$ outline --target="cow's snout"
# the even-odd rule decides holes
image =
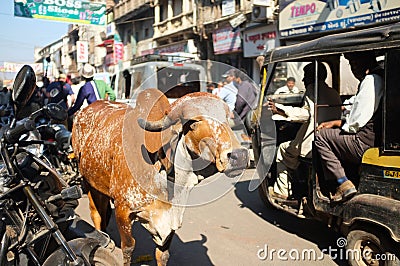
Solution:
[[[248,149],[244,148],[233,149],[230,153],[227,154],[228,160],[228,166],[225,171],[225,174],[230,177],[234,177],[241,174],[248,164],[249,156]]]

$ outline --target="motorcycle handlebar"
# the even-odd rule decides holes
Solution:
[[[20,137],[20,136],[31,131],[35,129],[35,123],[33,119],[29,118],[23,118],[25,119],[16,122],[16,126],[12,128],[8,128],[5,132],[4,137],[5,141],[11,144],[17,143]]]

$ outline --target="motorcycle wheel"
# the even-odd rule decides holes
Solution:
[[[70,246],[78,257],[84,259],[82,260],[86,262],[85,265],[106,266],[116,266],[122,265],[122,258],[119,260],[117,257],[109,248],[100,246],[97,240],[91,239],[75,239],[68,242]],[[42,265],[45,266],[64,266],[67,262],[66,255],[63,250],[60,248],[52,253],[46,260]]]
[[[90,254],[90,261],[89,259],[90,265],[98,266],[101,266],[120,265],[115,256],[109,249],[101,247],[100,247],[95,250],[94,250],[93,254]]]

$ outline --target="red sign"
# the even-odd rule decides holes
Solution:
[[[122,42],[114,42],[114,64],[118,64],[118,62],[123,60],[124,51],[124,47]]]
[[[275,47],[276,41],[276,36],[275,25],[269,25],[261,27],[253,28],[243,31],[243,41],[244,57],[256,57],[263,54],[264,52],[269,50]]]
[[[78,41],[76,42],[77,50],[77,62],[80,63],[87,63],[88,61],[88,43],[85,41]]]
[[[213,32],[213,37],[214,53],[217,54],[222,54],[240,51],[241,49],[241,38],[239,29],[231,29],[233,28],[229,26],[227,27],[221,28]]]

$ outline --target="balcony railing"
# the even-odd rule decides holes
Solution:
[[[202,14],[204,24],[209,24],[217,22],[215,21],[220,21],[225,19],[226,18],[230,18],[233,14],[229,16],[222,16],[222,5],[220,4],[218,5],[212,5],[204,6],[203,9],[203,16]],[[250,0],[241,0],[240,2],[240,6],[236,5],[235,11],[236,10],[235,14],[236,14],[240,13],[247,14],[252,12],[252,5]]]
[[[151,2],[148,0],[124,0],[117,4],[114,8],[114,16],[115,20],[117,20],[122,17],[133,11],[138,9],[142,6],[146,4],[148,4]]]
[[[161,23],[154,24],[154,37],[152,38],[159,38],[162,36],[164,36],[178,32],[192,27],[195,26],[193,19],[193,11],[189,11],[189,12],[182,13],[176,16],[172,17],[160,22]]]

